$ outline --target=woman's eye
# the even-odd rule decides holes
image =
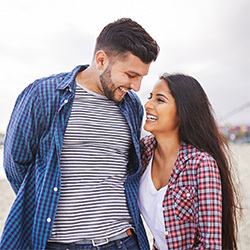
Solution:
[[[163,99],[159,98],[157,98],[157,101],[160,102],[165,102]]]

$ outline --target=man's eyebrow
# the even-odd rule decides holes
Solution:
[[[130,70],[125,73],[134,74],[138,76],[142,76],[138,73]]]

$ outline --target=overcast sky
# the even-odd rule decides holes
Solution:
[[[96,37],[105,25],[121,17],[130,17],[142,25],[158,43],[161,49],[158,59],[152,65],[148,75],[144,78],[139,95],[143,103],[157,80],[159,75],[164,72],[182,72],[193,76],[199,81],[205,90],[214,108],[217,118],[221,124],[231,123],[236,124],[246,123],[250,124],[250,107],[247,108],[235,115],[225,118],[228,113],[237,108],[250,102],[250,0],[244,0],[137,0],[128,0],[124,1],[114,0],[93,0],[89,1],[79,0],[19,0],[0,0],[0,66],[1,70],[0,85],[0,132],[5,132],[7,124],[17,96],[27,85],[36,79],[56,73],[71,71],[76,65],[87,64],[91,62]]]

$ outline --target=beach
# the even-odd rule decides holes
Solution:
[[[234,158],[235,166],[237,167],[241,188],[241,193],[243,212],[243,216],[241,220],[239,220],[239,250],[246,250],[250,248],[250,193],[248,193],[250,190],[250,144],[232,144],[231,148]],[[15,197],[15,195],[10,186],[3,173],[2,168],[0,171],[0,235],[2,234],[3,226]],[[150,238],[151,239],[150,233],[148,233]],[[0,158],[0,165],[2,161]],[[1,158],[2,156],[2,150],[1,152]]]

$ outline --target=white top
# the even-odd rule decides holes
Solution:
[[[139,190],[139,197],[138,202],[139,208],[155,240],[155,245],[158,249],[162,250],[166,250],[168,249],[165,237],[165,229],[163,213],[162,204],[167,189],[167,185],[159,190],[156,189],[153,183],[151,173],[152,164],[153,156],[152,156],[151,160],[148,166],[142,176],[140,181]]]

